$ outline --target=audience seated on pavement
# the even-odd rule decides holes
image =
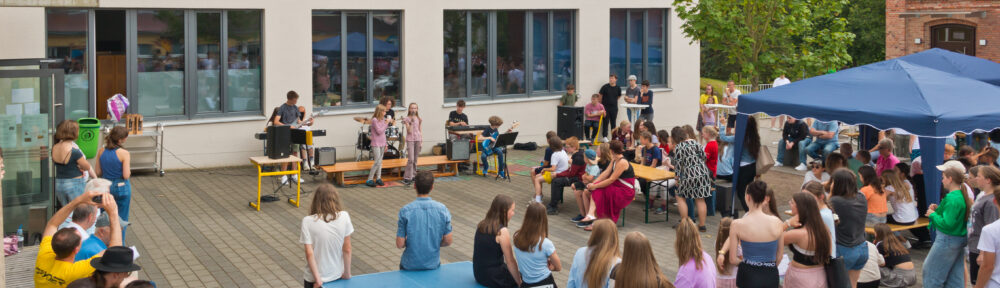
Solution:
[[[400,269],[405,270],[427,270],[440,268],[440,248],[452,245],[452,234],[451,215],[445,205],[431,199],[430,194],[434,184],[434,175],[428,171],[422,171],[417,173],[414,186],[417,193],[417,199],[400,209],[397,225],[396,246],[400,249],[404,249],[400,262]]]
[[[477,226],[474,238],[473,255],[473,273],[477,283],[489,287],[517,287],[522,283],[517,264],[513,251],[511,232],[507,227],[511,218],[514,214],[516,205],[512,198],[506,195],[496,195],[485,217]]]
[[[519,230],[513,234],[513,250],[519,272],[523,282],[520,287],[553,287],[555,283],[552,272],[561,270],[562,266],[554,246],[548,235],[548,225],[545,206],[540,203],[530,203],[528,207],[522,224]]]

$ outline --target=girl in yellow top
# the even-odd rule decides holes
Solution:
[[[878,177],[874,168],[870,166],[861,166],[858,171],[864,187],[859,190],[866,196],[868,210],[867,211],[866,226],[871,227],[879,223],[886,223],[886,218],[888,210],[887,197],[880,177]]]

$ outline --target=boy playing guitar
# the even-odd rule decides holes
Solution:
[[[488,167],[488,163],[487,158],[492,155],[496,155],[498,163],[503,163],[504,152],[502,147],[495,147],[496,140],[500,133],[498,129],[503,123],[503,120],[497,116],[491,116],[488,121],[490,124],[490,128],[483,131],[481,135],[484,139],[480,147],[482,152],[480,161],[482,168],[482,175],[487,175]],[[501,164],[498,174],[501,178],[506,178],[506,172]],[[519,126],[519,122],[514,122],[511,127],[504,133],[509,133]]]

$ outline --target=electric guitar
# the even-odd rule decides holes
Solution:
[[[496,141],[500,133],[499,134],[499,130],[494,132],[489,136],[493,139],[487,139],[483,141],[480,145],[480,149],[483,151],[488,151],[488,153],[491,153],[495,147]],[[511,127],[507,131],[508,133],[512,131],[518,127],[520,123],[518,121],[514,121]]]

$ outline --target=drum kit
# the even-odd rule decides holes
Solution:
[[[356,143],[355,155],[356,161],[368,160],[373,159],[370,132],[369,133],[370,122],[369,118],[359,116],[352,119],[360,124],[358,132],[358,137]],[[406,158],[406,150],[400,150],[397,146],[402,147],[402,127],[398,126],[388,126],[385,132],[387,146],[384,152],[383,159],[391,159]]]

